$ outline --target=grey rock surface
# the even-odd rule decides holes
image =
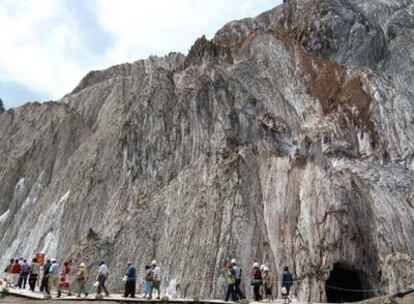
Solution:
[[[298,280],[294,287],[300,300],[326,301],[325,284],[336,262],[358,271],[375,294],[392,293],[414,287],[414,88],[414,52],[413,1],[384,0],[372,2],[328,0],[319,1],[291,0],[254,18],[231,22],[220,29],[211,41],[203,37],[197,40],[187,56],[173,53],[89,73],[75,90],[57,102],[33,103],[0,114],[0,259],[3,264],[12,256],[29,256],[38,250],[60,259],[71,257],[76,264],[84,260],[92,271],[102,258],[108,262],[112,274],[110,285],[120,287],[127,260],[134,260],[141,270],[154,257],[161,264],[164,291],[186,297],[221,298],[225,286],[224,265],[236,256],[244,270],[243,287],[250,290],[248,275],[252,262],[266,263],[275,274],[288,264]]]

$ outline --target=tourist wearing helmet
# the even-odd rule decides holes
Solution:
[[[262,297],[260,293],[260,288],[262,284],[263,280],[262,278],[262,274],[260,270],[260,267],[258,263],[254,263],[252,269],[252,280],[251,284],[253,287],[254,294],[255,298],[255,301],[259,301],[263,298]]]
[[[240,300],[245,298],[245,297],[240,288],[241,280],[242,269],[239,266],[236,259],[232,259],[231,262],[232,268],[234,272],[235,276],[235,292]]]

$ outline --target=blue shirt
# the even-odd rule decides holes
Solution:
[[[241,268],[239,266],[235,265],[234,267],[233,265],[233,270],[235,274],[235,279],[240,279],[241,277]]]
[[[23,262],[21,266],[22,268],[22,273],[28,273],[29,271],[29,264],[27,262]]]
[[[58,274],[59,276],[59,264],[55,263],[53,263],[50,268],[49,273],[49,274],[57,276]]]
[[[135,267],[134,266],[130,266],[127,271],[126,275],[128,280],[135,280],[137,276],[137,272]]]
[[[283,271],[282,274],[282,287],[290,288],[293,284],[293,279],[291,273],[288,271]]]

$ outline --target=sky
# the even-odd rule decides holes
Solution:
[[[153,55],[163,56],[174,50],[186,54],[196,39],[204,35],[209,38],[226,23],[236,19],[254,16],[279,4],[282,0],[18,0],[0,0],[0,97],[7,108],[15,107],[29,101],[41,101],[56,100],[73,90],[88,71],[102,69],[125,62],[132,62]]]

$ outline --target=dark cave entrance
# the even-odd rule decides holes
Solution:
[[[341,263],[336,263],[333,268],[328,279],[325,284],[325,288],[327,300],[327,302],[336,303],[351,302],[360,301],[374,296],[373,292],[367,291],[371,289],[370,285],[367,280],[365,275],[359,271],[357,271]]]

